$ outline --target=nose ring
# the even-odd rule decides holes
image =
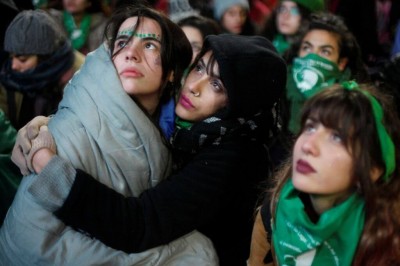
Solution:
[[[200,96],[200,92],[195,92],[197,93],[192,92],[193,96],[196,97]]]

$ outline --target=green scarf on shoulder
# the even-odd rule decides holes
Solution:
[[[272,227],[272,239],[277,260],[279,265],[296,266],[294,265],[328,266],[351,265],[364,225],[364,201],[356,192],[343,202],[322,213],[317,223],[312,223],[304,209],[304,205],[299,197],[299,193],[294,187],[290,179],[283,187],[280,195],[277,207],[276,217]]]

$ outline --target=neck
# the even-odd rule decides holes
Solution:
[[[160,100],[158,96],[144,97],[139,96],[135,96],[136,101],[140,104],[140,106],[144,108],[152,117],[156,111]]]
[[[78,26],[79,26],[85,14],[85,12],[80,12],[76,13],[71,13],[72,16],[77,27]]]
[[[311,194],[309,195],[312,205],[313,208],[318,215],[320,215],[324,212],[337,205],[344,201],[351,195],[351,191],[347,191],[340,194],[328,195],[323,195]]]

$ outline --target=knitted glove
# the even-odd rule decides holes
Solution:
[[[11,159],[20,169],[20,170],[23,175],[27,175],[30,173],[26,159],[32,147],[31,140],[35,138],[39,134],[40,126],[48,124],[49,118],[42,116],[38,116],[33,119],[25,126],[19,130],[17,136],[15,144],[13,148]]]
[[[53,154],[56,154],[56,145],[52,136],[48,130],[48,126],[41,126],[38,134],[37,137],[32,140],[32,146],[30,151],[26,156],[26,160],[28,168],[31,172],[35,172],[32,164],[32,160],[35,153],[41,149],[46,148],[50,149]]]
[[[27,190],[33,197],[33,199],[41,205],[45,209],[51,212],[53,212],[62,206],[67,197],[69,193],[76,176],[76,171],[70,162],[66,161],[62,159],[58,156],[54,156],[38,176],[36,176],[34,180],[30,185]]]

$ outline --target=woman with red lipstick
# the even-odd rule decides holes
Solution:
[[[51,133],[57,145],[57,154],[73,166],[98,177],[99,181],[106,184],[125,196],[139,196],[141,192],[154,186],[168,175],[171,169],[171,156],[161,132],[156,124],[160,111],[159,103],[170,97],[174,90],[180,87],[183,73],[188,66],[192,56],[190,44],[182,30],[164,15],[146,6],[136,5],[123,7],[114,13],[106,29],[106,43],[89,55],[81,69],[69,82],[58,110],[40,135]],[[44,202],[39,199],[43,196],[56,199],[59,195],[56,188],[71,187],[67,179],[61,180],[57,169],[53,168],[47,173],[58,180],[55,184],[47,187],[50,191],[39,191],[35,186],[36,174],[31,174],[23,178],[11,207],[0,231],[0,264],[9,265],[175,265],[179,263],[183,265],[217,265],[218,258],[210,240],[201,233],[191,230],[185,236],[177,237],[166,245],[159,245],[153,249],[136,254],[128,254],[105,245],[97,239],[89,237],[80,230],[74,230],[55,217]],[[41,145],[55,151],[55,143],[41,140],[33,143],[33,153],[42,158],[46,155],[37,149]],[[22,172],[34,172],[39,165],[30,165]],[[121,228],[111,226],[117,233]]]
[[[224,34],[215,36],[211,35],[206,38],[203,46],[184,83],[176,107],[177,118],[175,131],[171,139],[176,169],[167,180],[144,192],[138,197],[126,197],[99,183],[84,171],[76,170],[68,163],[55,156],[50,161],[40,174],[35,187],[36,192],[40,191],[45,195],[53,182],[58,182],[54,177],[47,174],[49,169],[58,169],[58,178],[66,179],[70,185],[56,188],[62,190],[55,199],[42,199],[59,219],[68,225],[78,228],[99,239],[111,247],[128,252],[137,252],[167,243],[196,229],[208,236],[213,242],[219,258],[219,265],[245,265],[249,254],[250,240],[254,209],[260,192],[264,189],[261,183],[268,176],[271,162],[266,144],[274,128],[274,120],[272,108],[284,89],[286,78],[286,68],[285,63],[268,40],[262,37],[250,37]],[[48,153],[49,149],[41,149],[36,153],[35,158],[42,152]],[[45,165],[49,160],[45,160],[41,165]],[[63,203],[66,198],[63,208],[58,209]],[[34,159],[33,164],[40,164]]]
[[[400,122],[396,114],[389,96],[378,93],[375,87],[366,84],[358,86],[356,82],[347,82],[323,90],[307,101],[303,109],[301,119],[302,130],[295,143],[292,157],[277,175],[274,186],[257,215],[253,231],[251,253],[248,265],[396,265],[400,260],[400,175],[398,166],[400,162]]]

